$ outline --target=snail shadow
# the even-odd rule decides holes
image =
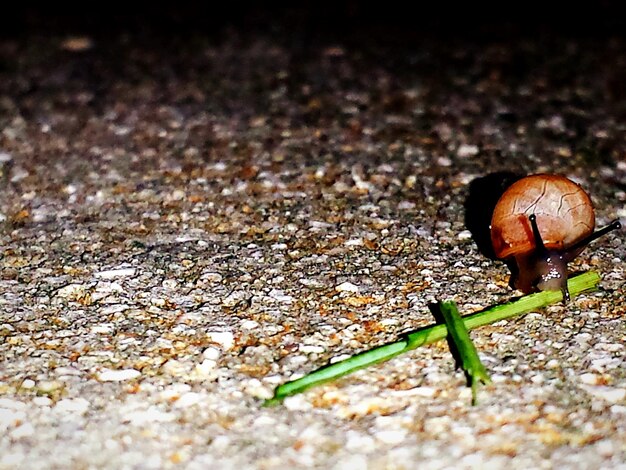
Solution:
[[[522,174],[510,172],[494,172],[472,180],[469,185],[469,192],[464,204],[465,215],[464,220],[466,227],[471,233],[473,238],[476,243],[479,250],[483,255],[491,259],[497,259],[494,252],[491,240],[490,227],[492,215],[495,207],[499,199],[509,186],[524,176]]]

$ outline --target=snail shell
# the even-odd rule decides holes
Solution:
[[[537,174],[520,179],[507,189],[496,204],[491,221],[491,238],[496,256],[501,259],[526,255],[536,250],[536,243],[529,217],[534,213],[545,249],[562,251],[584,239],[593,232],[595,225],[595,216],[591,200],[587,193],[577,184],[563,176],[544,174]]]

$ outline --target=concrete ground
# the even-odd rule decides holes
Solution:
[[[435,300],[455,300],[464,315],[519,295],[508,287],[508,270],[477,237],[490,196],[500,191],[498,176],[544,172],[563,174],[580,183],[593,198],[598,226],[626,216],[626,44],[622,35],[519,34],[493,37],[426,35],[388,42],[373,28],[369,35],[313,37],[294,33],[227,28],[215,34],[154,35],[148,32],[12,34],[0,38],[0,468],[194,468],[444,469],[449,468],[626,469],[626,341],[623,230],[597,241],[572,263],[572,271],[595,270],[603,276],[600,291],[471,333],[492,380],[473,407],[463,374],[456,369],[445,342],[429,346],[288,399],[279,407],[260,408],[276,386],[339,358],[397,339],[402,333],[434,322],[427,305]]]

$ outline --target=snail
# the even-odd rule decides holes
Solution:
[[[562,175],[538,174],[522,178],[514,183],[502,194],[494,209],[490,227],[492,243],[496,257],[507,261],[512,272],[511,285],[525,293],[548,290],[560,290],[566,303],[570,298],[567,286],[567,264],[580,254],[589,243],[613,230],[621,228],[620,220],[614,220],[607,226],[595,232],[595,215],[590,197],[580,186]]]

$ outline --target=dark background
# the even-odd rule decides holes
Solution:
[[[468,36],[491,39],[495,37],[534,34],[563,34],[575,36],[623,35],[626,28],[622,4],[625,2],[605,0],[592,2],[546,1],[505,2],[467,2],[453,1],[413,2],[389,1],[383,2],[327,1],[275,2],[265,6],[259,2],[228,2],[186,1],[160,5],[150,2],[88,2],[78,5],[68,2],[24,2],[0,14],[1,36],[37,33],[80,33],[103,34],[127,31],[144,33],[219,35],[226,27],[284,35],[286,31],[304,38],[360,38],[364,35],[376,34],[380,42],[403,42],[426,35],[435,35],[443,39]]]

